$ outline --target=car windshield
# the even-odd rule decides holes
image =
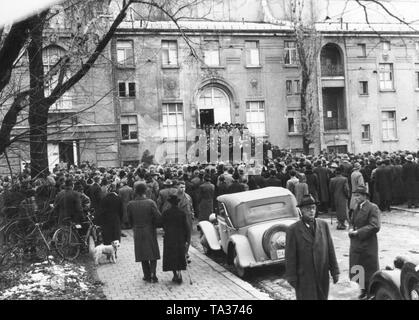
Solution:
[[[294,210],[287,210],[287,206],[285,202],[275,202],[277,203],[272,203],[256,206],[250,207],[247,215],[246,216],[246,224],[248,225],[256,223],[261,222],[272,220],[280,218],[288,218],[295,217]]]

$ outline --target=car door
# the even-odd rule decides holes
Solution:
[[[230,236],[234,230],[234,229],[229,218],[227,210],[223,202],[218,202],[218,208],[219,210],[218,215],[218,219],[220,235],[221,246],[222,246],[224,252],[227,252],[227,246]]]

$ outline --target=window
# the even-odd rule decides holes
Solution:
[[[135,82],[120,82],[118,83],[119,97],[135,97],[136,95],[136,87]]]
[[[137,116],[121,116],[121,129],[122,139],[123,141],[130,140],[137,140],[138,138],[137,125]]]
[[[382,114],[382,124],[383,136],[383,140],[393,140],[397,139],[396,126],[396,122],[395,111],[383,111]]]
[[[259,42],[257,41],[245,41],[246,61],[246,66],[258,66],[260,65],[259,46]]]
[[[300,80],[294,80],[294,94],[299,95],[301,93]]]
[[[162,41],[162,62],[163,66],[177,66],[178,64],[178,52],[177,41]]]
[[[301,112],[299,111],[290,111],[287,113],[288,123],[288,132],[291,133],[298,133],[300,132],[301,116]]]
[[[264,101],[252,101],[246,103],[246,118],[247,126],[250,132],[257,136],[265,136],[265,118]]]
[[[219,66],[220,64],[219,44],[218,41],[207,41],[205,45],[204,52],[204,61],[207,66]]]
[[[366,45],[367,44],[358,44],[359,54],[358,56],[361,57],[365,57],[367,56]]]
[[[387,52],[391,50],[391,45],[390,41],[382,41],[381,44],[382,44],[382,48],[383,52]]]
[[[167,103],[163,104],[162,117],[162,137],[167,138],[173,139],[177,139],[184,138],[185,134],[183,112],[183,108],[182,104],[176,103]]]
[[[117,61],[119,65],[124,66],[133,66],[134,64],[133,43],[132,41],[126,41],[118,40],[117,43]]]
[[[359,84],[359,94],[362,95],[367,95],[369,94],[368,89],[368,81],[360,81]]]
[[[292,95],[292,80],[286,80],[286,94],[288,95]]]
[[[381,63],[380,65],[379,63],[380,90],[392,90],[394,89],[393,80],[393,64],[389,63]]]
[[[296,42],[294,41],[285,41],[284,46],[285,44],[285,50],[284,63],[287,65],[296,65],[297,63],[297,53]]]
[[[370,131],[370,126],[369,124],[365,124],[363,125],[362,126],[362,140],[371,140]]]

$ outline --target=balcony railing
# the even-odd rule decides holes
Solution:
[[[344,76],[344,70],[343,65],[337,64],[323,64],[321,67],[322,76],[325,77],[331,77]]]
[[[347,123],[346,118],[324,118],[324,126],[326,131],[331,130],[338,130],[347,129]]]

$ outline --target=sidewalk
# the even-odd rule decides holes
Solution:
[[[171,282],[173,276],[172,272],[162,272],[162,259],[158,260],[157,271],[158,283],[147,283],[142,280],[143,275],[140,263],[135,263],[133,235],[131,230],[123,230],[127,237],[122,238],[121,246],[118,251],[118,260],[116,264],[105,262],[98,266],[97,272],[100,280],[105,284],[103,289],[107,299],[114,300],[232,300],[270,300],[269,295],[260,291],[217,264],[191,246],[189,252],[192,262],[187,266],[193,282],[191,286],[188,272],[182,272],[184,282],[180,285]],[[163,252],[161,231],[158,235],[161,257]]]

